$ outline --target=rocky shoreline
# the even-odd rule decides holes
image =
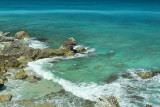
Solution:
[[[30,76],[24,71],[24,67],[27,66],[27,63],[33,61],[35,61],[39,59],[57,57],[61,57],[72,56],[76,54],[77,53],[82,53],[88,50],[82,47],[79,47],[75,49],[74,48],[77,44],[75,39],[73,38],[72,37],[65,41],[64,42],[58,49],[44,48],[46,49],[35,49],[26,44],[19,42],[25,38],[31,38],[27,32],[23,31],[20,31],[15,34],[15,39],[14,37],[10,37],[10,32],[4,32],[6,33],[0,32],[0,89],[1,89],[5,86],[5,82],[7,82],[9,78],[13,80],[18,79],[33,82],[35,82],[41,80],[41,78],[39,77],[34,76]],[[113,96],[102,96],[95,105],[95,107],[120,107],[120,106],[117,99]],[[150,78],[159,74],[160,74],[160,72],[156,71],[151,71],[153,72],[136,72],[134,73],[142,79],[145,79]],[[0,102],[7,103],[5,102],[10,102],[14,96],[10,94],[6,95],[0,95]],[[104,82],[109,83],[115,80],[116,79],[118,79],[119,78],[115,76],[111,76]],[[130,79],[133,78],[131,74],[127,73],[126,73],[121,75],[123,76],[121,77]],[[7,73],[8,72],[13,69],[15,69],[19,71],[12,76]],[[30,101],[24,101],[23,100],[22,105],[28,105],[26,104],[32,105],[34,104]],[[44,105],[40,105],[43,107],[55,107],[55,106],[51,104],[48,104]],[[151,107],[150,105],[146,105],[146,107]],[[85,101],[88,102],[90,101]]]

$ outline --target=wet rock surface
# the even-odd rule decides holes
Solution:
[[[100,98],[99,99],[97,103],[96,103],[95,107],[120,107],[120,106],[116,98],[117,97],[111,96],[104,96]]]
[[[142,79],[145,79],[153,77],[159,74],[160,74],[160,71],[153,71],[149,72],[136,72],[137,76],[138,76]]]
[[[12,95],[10,94],[6,95],[0,95],[0,101],[3,102],[10,102],[11,101]]]

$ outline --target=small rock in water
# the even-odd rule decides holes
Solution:
[[[111,76],[104,81],[107,83],[111,83],[117,80],[119,78],[116,76],[111,75]]]
[[[125,65],[120,63],[115,66],[119,67],[123,67]]]
[[[111,96],[104,96],[100,98],[99,99],[97,103],[96,103],[95,107],[120,107],[120,106],[116,98],[117,97]]]
[[[134,95],[130,97],[133,98],[139,101],[143,100],[144,98],[140,96]]]
[[[30,38],[30,37],[27,32],[23,31],[20,31],[16,33],[15,36],[17,39],[22,40],[25,38]]]
[[[0,101],[3,102],[10,102],[11,101],[12,95],[10,94],[6,95],[0,95]]]
[[[96,65],[95,67],[94,65],[94,69],[97,69],[101,67],[100,65]]]
[[[110,56],[116,55],[115,54],[115,52],[114,51],[110,51],[105,55]]]

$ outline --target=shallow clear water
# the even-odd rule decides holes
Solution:
[[[159,66],[160,64],[160,38],[160,12],[142,11],[80,11],[60,10],[57,12],[52,10],[48,11],[42,11],[15,11],[14,13],[10,12],[2,12],[0,15],[0,31],[9,31],[13,34],[20,30],[24,30],[28,32],[32,37],[36,37],[49,38],[48,42],[44,43],[45,44],[35,42],[34,44],[27,42],[33,46],[37,47],[41,46],[53,48],[58,48],[63,42],[65,40],[70,37],[74,37],[77,41],[78,45],[82,45],[88,47],[92,50],[92,53],[85,54],[84,57],[78,57],[82,55],[77,55],[77,57],[64,59],[65,58],[37,60],[39,61],[29,63],[29,69],[31,69],[48,81],[48,79],[51,82],[46,82],[44,83],[52,85],[51,80],[59,84],[54,85],[59,90],[63,88],[64,89],[72,93],[72,94],[81,98],[88,99],[92,101],[96,101],[98,97],[105,94],[112,95],[117,97],[122,107],[127,107],[128,105],[131,107],[141,107],[148,103],[157,107],[160,105],[159,101],[160,95],[156,94],[160,92],[160,85],[158,85],[160,81],[159,76],[146,80],[142,80],[133,74],[136,77],[133,79],[124,79],[119,75],[126,72],[134,72],[156,70],[160,70]],[[33,90],[39,87],[44,84],[42,81],[36,85],[32,86],[28,85],[24,92],[25,96],[27,100],[32,97],[38,97],[53,91],[49,88],[55,88],[51,86],[42,89],[47,90],[47,93],[39,91],[36,94]],[[107,84],[103,81],[112,75],[118,75],[119,79],[112,83]],[[139,96],[143,97],[138,101],[134,96]],[[119,65],[125,65],[123,66],[117,66]],[[31,93],[29,94],[25,94],[26,93]]]

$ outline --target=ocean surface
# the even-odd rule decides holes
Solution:
[[[33,2],[29,1],[26,3],[21,2],[16,4],[12,1],[8,7],[1,6],[0,11],[0,31],[8,31],[12,33],[12,37],[18,31],[23,30],[27,31],[31,37],[38,38],[47,38],[47,42],[42,42],[30,39],[26,39],[22,42],[26,43],[35,48],[57,48],[66,40],[70,37],[74,37],[76,40],[79,46],[84,46],[87,50],[87,52],[83,54],[78,54],[72,57],[58,58],[52,58],[42,59],[34,62],[30,62],[25,69],[30,75],[37,75],[45,79],[35,83],[30,83],[18,80],[6,82],[7,89],[1,92],[1,94],[6,93],[12,93],[16,97],[13,97],[12,106],[18,107],[17,100],[29,100],[38,99],[34,102],[47,102],[55,104],[58,107],[87,107],[85,100],[96,101],[100,97],[104,95],[114,95],[118,100],[121,107],[143,107],[147,104],[151,104],[154,107],[159,107],[160,105],[160,80],[160,75],[155,77],[143,80],[134,74],[134,72],[152,71],[154,70],[159,71],[160,69],[160,9],[157,5],[158,1],[154,0],[155,3],[146,2],[142,8],[143,1],[138,5],[138,0],[134,6],[131,2],[129,5],[133,5],[132,8],[125,7],[128,2],[123,3],[120,8],[118,1],[114,7],[114,2],[111,2],[112,6],[108,7],[108,3],[96,5],[97,2],[78,2],[78,8],[75,3],[71,2],[66,6],[67,2],[62,5],[58,2],[57,4],[52,1],[50,5],[46,3],[43,7],[41,3],[35,6]],[[117,76],[118,79],[110,83],[106,83],[105,80],[111,76]],[[134,78],[130,79],[127,79],[120,76],[124,73],[131,73]],[[54,92],[53,97],[48,97],[42,98],[47,94],[49,94]],[[65,94],[59,93],[60,90],[65,90]],[[1,5],[7,3],[3,1]]]

